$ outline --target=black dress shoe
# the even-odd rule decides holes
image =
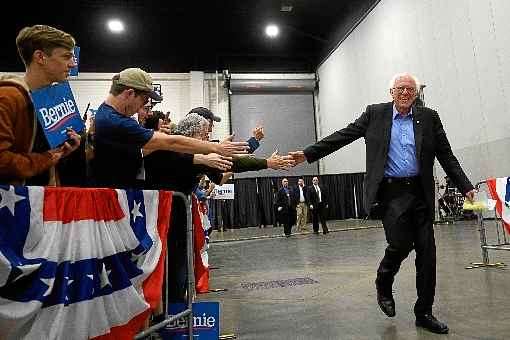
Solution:
[[[395,302],[392,296],[385,296],[377,292],[377,301],[380,308],[388,317],[393,317],[396,315],[395,308]]]
[[[443,323],[438,320],[431,314],[423,314],[425,315],[416,316],[416,326],[424,328],[431,332],[439,334],[447,334],[449,330],[447,325]]]

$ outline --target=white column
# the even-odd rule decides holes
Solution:
[[[203,107],[206,106],[204,100],[204,72],[200,71],[190,71],[190,109],[201,106]]]

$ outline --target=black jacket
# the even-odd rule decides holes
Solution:
[[[366,176],[364,182],[364,208],[368,214],[376,200],[380,184],[383,178],[390,143],[393,111],[393,102],[369,105],[359,118],[345,128],[337,131],[313,145],[307,147],[304,151],[307,161],[311,163],[362,137],[365,137],[366,151]],[[434,184],[433,171],[434,159],[437,158],[445,171],[464,195],[474,187],[466,176],[452,150],[437,112],[429,108],[412,106],[414,114],[413,121],[414,133],[420,180],[429,209],[431,219],[434,215]]]
[[[314,209],[318,204],[319,198],[314,186],[312,185],[308,187],[308,204],[314,206]],[[325,205],[327,205],[327,194],[323,186],[319,184],[319,186],[321,193],[321,202]]]
[[[293,189],[289,188],[289,192],[290,200],[286,193],[283,187],[281,187],[277,193],[277,195],[276,202],[278,207],[282,207],[283,208],[281,212],[286,212],[290,209],[292,208],[292,190]]]

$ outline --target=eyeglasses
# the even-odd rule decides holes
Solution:
[[[413,94],[417,91],[416,90],[414,87],[400,86],[398,87],[394,87],[393,89],[396,93],[400,94],[404,92],[405,89],[409,94]]]

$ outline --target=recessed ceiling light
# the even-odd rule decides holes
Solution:
[[[265,34],[271,38],[273,38],[277,36],[279,32],[279,30],[278,26],[272,24],[267,26],[266,26]]]
[[[116,19],[111,19],[113,20],[109,20],[107,25],[110,31],[114,33],[120,33],[124,31],[124,25],[120,20]]]

